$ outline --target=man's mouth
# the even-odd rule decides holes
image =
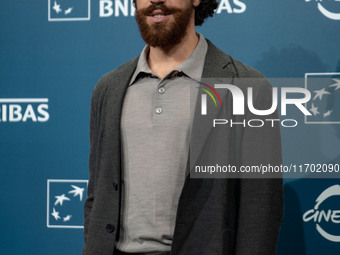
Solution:
[[[162,22],[166,20],[170,14],[168,13],[166,13],[160,10],[156,10],[154,11],[149,15],[147,16],[149,16],[151,21],[154,22]]]

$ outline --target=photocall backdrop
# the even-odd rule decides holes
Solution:
[[[134,11],[131,0],[74,0],[2,1],[0,11],[1,51],[0,124],[0,190],[1,198],[0,221],[0,254],[81,254],[83,243],[83,203],[85,199],[88,178],[89,124],[90,96],[95,85],[103,74],[112,70],[139,54],[144,45],[133,15]],[[324,98],[332,96],[331,118],[326,121],[322,112],[308,123],[301,114],[297,117],[299,124],[296,128],[281,127],[284,164],[340,163],[340,93],[337,89],[340,81],[340,0],[317,1],[311,0],[221,0],[215,15],[197,30],[221,49],[235,58],[261,71],[269,78],[297,78],[299,87],[309,87],[314,98],[317,88],[308,79],[312,77],[328,78],[329,82],[324,88],[330,92]],[[285,214],[280,235],[277,254],[319,255],[340,254],[340,179],[334,178],[327,179],[285,179]],[[275,87],[284,86],[278,82]]]

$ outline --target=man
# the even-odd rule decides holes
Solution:
[[[262,129],[239,128],[231,129],[224,128],[210,133],[210,128],[199,120],[200,107],[197,107],[201,93],[196,87],[206,78],[263,78],[261,74],[226,55],[201,35],[195,32],[195,25],[201,25],[207,17],[212,16],[218,2],[210,0],[136,0],[136,18],[143,38],[147,44],[140,56],[102,77],[93,92],[91,105],[89,179],[88,194],[84,207],[85,217],[84,229],[85,245],[83,251],[86,255],[114,254],[195,255],[249,254],[254,255],[275,254],[277,238],[282,216],[282,183],[280,179],[190,178],[189,169],[197,162],[201,162],[204,154],[210,161],[212,153],[227,162],[239,165],[258,162],[281,164],[280,136],[278,128]],[[254,105],[265,108],[270,103],[271,87],[264,81],[258,84]],[[218,118],[222,112],[227,115],[232,105],[230,94],[220,94],[223,101],[223,108],[215,113]],[[202,139],[190,141],[191,131]],[[218,153],[211,152],[211,145],[218,146]]]

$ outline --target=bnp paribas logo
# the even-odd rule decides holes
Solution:
[[[91,0],[48,0],[48,21],[86,21],[90,20],[90,12]]]
[[[340,0],[305,0],[305,2],[312,4],[316,4],[317,8],[319,11],[321,13],[326,17],[333,20],[340,20]]]
[[[78,180],[56,179],[47,179],[47,228],[83,228],[83,210],[85,195],[87,192],[87,188],[88,180]]]
[[[305,116],[305,124],[340,124],[340,73],[305,73],[305,88],[311,91],[312,95],[311,100],[307,102],[305,106],[312,114],[308,116]]]
[[[49,98],[0,98],[0,125],[3,125],[7,123],[25,123],[29,122],[38,123],[42,123],[46,122],[50,119],[49,108]]]

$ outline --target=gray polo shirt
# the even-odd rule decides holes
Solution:
[[[198,89],[189,89],[198,87],[198,83],[201,79],[208,46],[206,40],[199,33],[199,43],[189,58],[176,68],[172,70],[162,79],[153,74],[148,65],[146,56],[149,50],[147,46],[143,49],[136,68],[131,80],[125,97],[122,111],[121,128],[122,148],[123,154],[122,189],[123,189],[119,238],[116,245],[117,249],[126,252],[170,251],[175,224],[178,201],[185,179],[189,149],[191,116],[190,115],[190,106],[196,105],[189,99],[196,100]]]

